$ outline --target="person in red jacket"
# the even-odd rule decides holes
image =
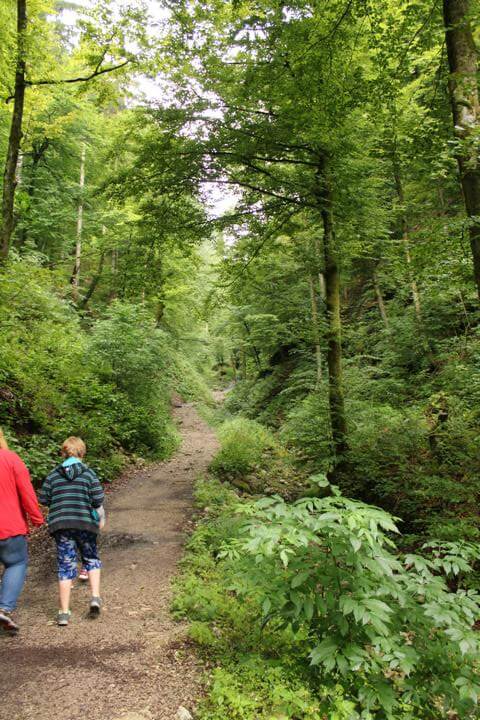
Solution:
[[[28,534],[28,517],[34,526],[41,526],[44,521],[28,470],[18,455],[10,450],[3,434],[0,429],[0,564],[5,566],[0,587],[0,628],[10,633],[18,633],[19,627],[12,617],[12,612],[15,608],[25,580],[28,563],[28,551],[26,535]]]

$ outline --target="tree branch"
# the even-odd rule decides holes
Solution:
[[[128,59],[117,65],[100,69],[98,63],[96,68],[92,71],[90,75],[73,78],[61,79],[27,80],[24,82],[26,87],[51,85],[66,84],[71,84],[79,82],[87,82],[98,76],[118,70],[130,63],[130,59]],[[12,95],[6,98],[6,104],[15,97]]]
[[[101,69],[97,66],[90,75],[83,77],[72,78],[56,80],[48,80],[25,81],[28,86],[50,85],[59,84],[64,84],[82,82],[90,81],[92,79],[100,75],[118,70],[127,65],[131,61],[128,59],[117,65]]]

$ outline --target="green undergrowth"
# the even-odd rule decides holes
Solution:
[[[458,717],[464,720],[478,718],[477,704],[480,694],[477,633],[471,629],[480,611],[478,593],[461,589],[480,553],[473,544],[430,544],[421,555],[399,555],[394,539],[397,534],[394,518],[380,509],[345,498],[320,475],[312,480],[326,496],[302,498],[290,503],[277,496],[255,499],[243,497],[231,486],[211,477],[199,480],[196,487],[197,525],[190,539],[175,588],[173,616],[189,620],[189,637],[197,646],[207,666],[207,692],[199,710],[201,720],[436,720]]]
[[[433,536],[450,541],[478,539],[478,498],[480,490],[480,455],[478,451],[478,404],[476,400],[479,353],[472,347],[471,353],[460,359],[451,354],[429,385],[422,385],[423,395],[407,399],[411,388],[400,372],[369,365],[367,360],[357,366],[352,361],[345,367],[346,405],[349,450],[348,454],[349,474],[342,483],[342,491],[346,494],[378,505],[402,518],[404,530],[412,543],[418,544]],[[286,379],[279,376],[279,370],[265,378],[239,382],[227,397],[223,416],[237,412],[250,422],[266,421],[277,442],[287,451],[297,470],[304,473],[328,472],[333,464],[326,378],[315,389],[312,375],[300,364]]]
[[[227,480],[238,488],[247,492],[268,494],[277,493],[291,498],[298,495],[305,487],[306,476],[295,463],[292,455],[275,436],[273,432],[258,422],[241,417],[235,417],[218,425],[218,436],[220,443],[220,449],[210,465],[210,469],[219,479]]]
[[[167,458],[179,444],[179,435],[171,417],[170,398],[173,391],[179,392],[184,399],[210,401],[209,390],[199,371],[180,349],[176,348],[167,332],[156,327],[155,321],[143,306],[117,300],[105,308],[101,317],[81,317],[64,296],[62,285],[55,273],[36,264],[12,261],[2,274],[0,285],[0,423],[12,449],[21,454],[37,484],[59,459],[59,446],[68,435],[78,435],[85,439],[88,451],[87,460],[99,473],[103,481],[115,478],[127,460],[138,456],[159,459]]]

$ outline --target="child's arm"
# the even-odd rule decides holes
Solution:
[[[101,530],[105,526],[106,518],[105,510],[103,506],[103,505],[96,509],[96,511],[99,517],[99,527]]]
[[[95,509],[99,508],[103,505],[104,499],[104,492],[98,478],[94,472],[90,470],[90,490],[89,488],[91,506]]]
[[[51,503],[51,488],[50,475],[45,480],[40,491],[39,496],[39,500],[42,505],[49,507]]]

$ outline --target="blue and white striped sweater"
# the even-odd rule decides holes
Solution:
[[[96,533],[99,529],[99,518],[94,509],[102,507],[104,499],[104,492],[96,474],[89,468],[76,458],[71,459],[54,469],[45,480],[40,493],[40,502],[49,507],[48,523],[50,534],[62,529],[72,529],[85,530]]]

